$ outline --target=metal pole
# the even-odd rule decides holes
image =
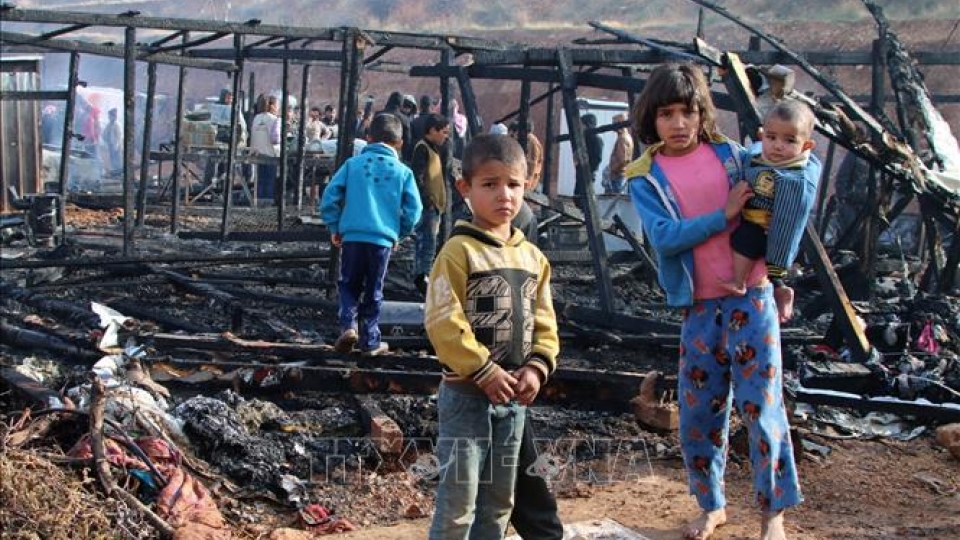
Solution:
[[[457,77],[459,85],[465,113],[467,117],[470,134],[471,138],[481,133],[481,129],[476,99],[470,79],[465,68],[461,67],[458,70]]]
[[[833,178],[831,171],[836,149],[836,143],[832,140],[830,140],[820,181],[815,220],[817,233],[822,236],[824,232],[823,214],[826,202],[827,193]]]
[[[157,63],[148,63],[148,73],[147,92],[144,115],[144,129],[141,155],[139,188],[137,206],[137,227],[144,226],[148,183],[148,177],[150,161],[150,151],[152,144],[151,136],[153,119],[153,109],[156,87],[156,81]]]
[[[600,307],[605,313],[612,313],[614,308],[612,284],[608,268],[607,255],[603,237],[603,233],[593,189],[594,179],[589,163],[583,126],[580,119],[576,91],[577,86],[576,73],[573,71],[570,50],[560,49],[557,53],[557,62],[560,70],[564,113],[570,134],[577,174],[577,188],[575,192],[580,207],[584,214],[584,222],[586,226],[598,288]]]
[[[182,128],[184,116],[185,104],[184,100],[186,76],[186,66],[180,66],[178,70],[178,87],[176,111],[174,145],[173,174],[171,186],[171,216],[170,231],[172,235],[178,233],[180,180],[183,170],[181,157],[182,137]],[[184,32],[182,39],[183,43],[187,43],[189,39],[189,32]]]
[[[440,88],[441,109],[440,110],[441,114],[450,119],[452,126],[454,118],[450,118],[450,103],[451,99],[450,94],[450,81],[448,76],[442,75],[439,82]],[[453,54],[450,49],[445,49],[441,51],[441,64],[444,68],[451,64]]]
[[[300,119],[298,127],[298,134],[297,139],[298,143],[297,162],[297,179],[296,204],[298,211],[302,209],[303,199],[304,175],[305,147],[305,126],[309,111],[308,106],[308,91],[310,83],[310,64],[304,64],[302,68],[302,82],[300,98]]]
[[[66,235],[65,224],[65,208],[67,200],[67,190],[69,178],[69,160],[73,138],[75,106],[76,102],[76,87],[79,83],[78,76],[79,53],[73,52],[70,57],[68,87],[68,96],[66,102],[63,134],[61,148],[61,160],[59,176],[60,209],[61,239],[65,239]]]
[[[134,155],[134,133],[136,62],[135,64],[136,42],[136,27],[125,27],[124,84],[124,123],[123,172],[124,182],[123,186],[124,202],[123,235],[123,254],[128,257],[134,249],[134,193],[132,164]]]
[[[288,58],[284,58],[282,66],[282,73],[281,126],[280,159],[279,172],[278,179],[275,185],[275,203],[277,207],[277,231],[283,231],[283,222],[285,210],[285,201],[286,183],[289,169],[287,161],[288,153],[287,135],[289,128],[289,117],[288,113],[289,103],[289,68],[290,62]],[[286,50],[290,46],[285,46]]]
[[[231,107],[231,117],[229,145],[227,159],[227,169],[222,188],[222,192],[224,200],[220,234],[220,242],[226,241],[229,234],[232,206],[233,170],[234,166],[237,140],[236,135],[236,127],[238,122],[239,106],[239,94],[242,77],[244,61],[243,52],[244,34],[234,34],[234,46],[236,69],[232,75],[232,90],[234,98]]]
[[[70,57],[69,71],[68,94],[65,111],[64,126],[62,137],[61,151],[62,151],[59,175],[59,192],[61,196],[61,203],[65,203],[69,173],[69,159],[72,141],[74,133],[73,132],[76,97],[76,87],[79,83],[78,78],[78,73],[79,53],[73,52]]]
[[[554,151],[554,143],[556,127],[555,124],[555,96],[554,85],[552,83],[548,92],[544,147],[544,164],[542,180],[543,192],[549,197],[554,195],[553,167]]]
[[[529,152],[528,137],[529,132],[528,127],[530,112],[530,103],[531,85],[530,81],[525,79],[521,83],[521,87],[518,124],[518,130],[517,135],[518,141],[525,152]],[[528,175],[531,173],[528,170]]]

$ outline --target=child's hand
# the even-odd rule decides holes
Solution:
[[[491,403],[497,405],[504,405],[513,399],[515,395],[514,388],[517,384],[517,379],[512,375],[498,366],[496,374],[491,376],[482,388]]]
[[[739,215],[743,207],[748,200],[753,197],[753,193],[748,183],[740,181],[728,192],[728,199],[725,206],[724,213],[727,220],[731,220]]]
[[[524,366],[513,372],[517,380],[517,384],[512,388],[517,396],[517,401],[524,405],[529,405],[533,402],[537,395],[541,385],[540,374],[534,367]]]
[[[339,233],[333,233],[331,236],[331,241],[332,245],[338,248],[342,247],[342,235]]]

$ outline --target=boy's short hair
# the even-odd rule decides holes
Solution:
[[[383,143],[390,144],[402,141],[403,134],[401,121],[395,115],[388,113],[382,113],[375,116],[372,120],[367,133],[372,143]]]
[[[462,175],[464,180],[469,183],[476,171],[482,164],[492,160],[499,161],[509,166],[520,164],[526,170],[526,157],[519,143],[515,138],[505,135],[481,134],[473,138],[464,149],[462,160]],[[523,177],[527,177],[525,171]]]
[[[438,113],[430,113],[426,115],[424,122],[424,133],[428,133],[434,129],[442,130],[450,125],[449,119]]]
[[[764,118],[764,124],[769,119],[774,118],[797,125],[799,134],[806,139],[811,138],[814,129],[815,119],[813,112],[806,104],[794,99],[785,99],[776,103],[767,113]]]

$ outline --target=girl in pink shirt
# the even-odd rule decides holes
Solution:
[[[729,237],[742,208],[752,194],[743,179],[743,148],[716,133],[715,110],[702,70],[691,64],[668,64],[654,69],[633,109],[634,130],[640,142],[650,145],[644,155],[626,168],[630,194],[640,216],[648,239],[658,255],[660,283],[671,305],[683,308],[678,382],[680,401],[680,441],[691,490],[703,512],[684,528],[685,539],[704,540],[726,521],[723,477],[726,463],[730,410],[734,396],[742,419],[748,428],[755,495],[762,511],[762,540],[784,539],[783,510],[802,502],[782,394],[780,333],[777,310],[764,266],[758,264],[747,281],[747,295],[731,295],[720,285],[732,275],[732,254]]]

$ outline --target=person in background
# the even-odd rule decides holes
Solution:
[[[340,335],[333,346],[338,352],[347,353],[358,343],[362,356],[373,357],[389,352],[389,345],[382,341],[379,320],[383,296],[383,285],[392,251],[397,247],[399,240],[408,235],[420,218],[422,206],[413,173],[398,158],[402,137],[402,124],[394,115],[378,115],[371,123],[367,144],[360,155],[350,158],[338,170],[324,191],[319,207],[319,213],[330,231],[332,244],[341,249],[340,276],[338,282]]]
[[[122,130],[118,122],[118,112],[116,108],[111,108],[108,112],[108,124],[104,129],[102,135],[102,140],[107,150],[109,162],[107,171],[110,176],[122,174],[123,170],[123,137]]]
[[[403,146],[401,152],[401,158],[403,162],[409,164],[412,156],[413,146],[416,141],[412,140],[410,125],[410,119],[401,109],[403,98],[403,94],[398,91],[394,91],[389,96],[383,110],[376,113],[377,115],[387,113],[392,114],[398,118],[401,122],[403,127]]]
[[[280,156],[281,132],[281,121],[278,115],[279,109],[279,99],[275,96],[266,96],[264,102],[264,110],[255,116],[251,124],[250,146],[257,155],[270,158],[274,158]],[[275,161],[268,163],[258,163],[256,168],[257,174],[257,195],[259,199],[268,204],[273,202],[276,186],[278,165]]]
[[[528,173],[528,184],[526,188],[527,191],[536,191],[539,186],[542,176],[544,156],[542,144],[533,132],[533,123],[528,120],[526,126],[527,128],[525,153],[527,157]],[[519,122],[512,122],[508,129],[508,134],[514,138],[519,140],[519,131],[520,126]]]
[[[331,138],[332,134],[331,130],[321,117],[321,109],[318,107],[311,107],[308,118],[304,127],[304,136],[307,143],[314,141],[322,141]]]
[[[626,180],[624,176],[624,171],[627,165],[633,158],[634,143],[628,125],[624,125],[616,130],[617,138],[608,160],[609,178],[609,186],[606,192],[609,194],[622,194],[626,185]],[[619,113],[613,117],[613,123],[621,123],[627,121],[627,114]]]
[[[440,229],[441,217],[447,208],[448,195],[446,186],[450,165],[446,142],[450,134],[450,125],[446,117],[436,113],[432,113],[427,116],[424,126],[425,130],[424,137],[416,143],[413,153],[411,165],[424,207],[420,221],[416,227],[415,257],[414,266],[414,283],[420,293],[426,295],[427,278],[436,255],[438,234]]]

